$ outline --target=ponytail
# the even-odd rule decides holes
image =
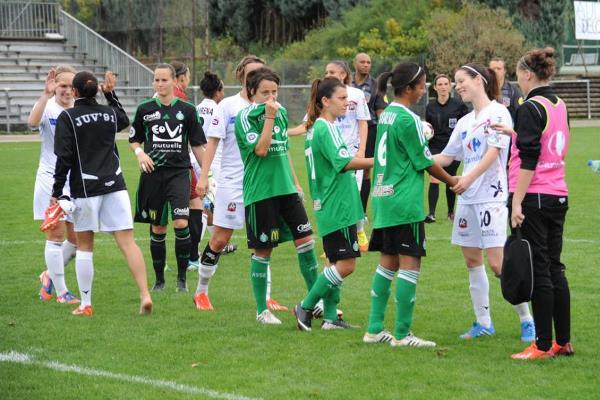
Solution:
[[[311,90],[307,113],[306,130],[310,129],[321,114],[323,110],[323,106],[322,101],[323,97],[331,98],[334,91],[339,87],[345,88],[344,84],[336,78],[328,77],[329,78],[315,79],[311,85]]]
[[[468,74],[472,78],[476,78],[478,75],[481,79],[483,84],[484,90],[489,100],[495,100],[499,98],[500,89],[494,71],[489,68],[484,67],[478,64],[473,63],[469,63],[464,65],[459,68]]]
[[[417,64],[413,63],[400,63],[391,71],[385,72],[379,75],[378,80],[378,93],[382,96],[386,94],[388,81],[391,76],[391,84],[394,89],[394,95],[397,96],[401,95],[407,88],[415,89],[419,81],[425,74],[425,70]]]

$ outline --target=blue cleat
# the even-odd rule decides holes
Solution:
[[[490,336],[496,334],[492,323],[489,327],[485,327],[477,322],[474,322],[471,328],[465,333],[459,336],[462,339],[469,340],[484,336]]]
[[[198,270],[200,265],[200,261],[198,260],[195,261],[189,260],[188,263],[187,271],[196,271]]]
[[[39,292],[39,296],[40,300],[45,301],[51,300],[52,296],[53,284],[48,271],[43,271],[39,277],[41,285]]]
[[[520,323],[521,329],[521,341],[524,342],[531,342],[535,341],[536,335],[535,325],[533,321],[525,321]]]

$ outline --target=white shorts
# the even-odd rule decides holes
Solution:
[[[479,204],[459,204],[456,209],[452,233],[452,243],[458,245],[465,247],[471,247],[484,249],[504,246],[507,237],[508,215],[508,211],[505,202],[491,202]]]
[[[42,171],[38,170],[35,181],[33,203],[33,212],[34,220],[45,220],[45,210],[49,207],[52,194],[52,189],[54,182],[53,172],[47,171]],[[63,195],[70,195],[68,179],[63,189]],[[66,221],[71,222],[73,221],[72,216],[66,216]]]
[[[242,189],[237,189],[219,186],[217,189],[215,198],[213,216],[213,225],[229,229],[242,229],[245,225],[245,212],[243,200],[243,193]]]
[[[73,213],[74,225],[74,230],[77,232],[89,231],[98,232],[112,232],[133,229],[133,221],[130,201],[128,193],[125,189],[120,191],[98,196],[74,199],[76,209]]]

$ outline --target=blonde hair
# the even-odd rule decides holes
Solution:
[[[63,73],[71,73],[76,74],[76,70],[72,66],[64,64],[60,64],[55,67],[54,66],[55,76],[55,80],[58,79],[58,76]]]
[[[243,82],[244,76],[245,68],[248,64],[255,63],[265,64],[264,60],[254,55],[247,55],[240,61],[236,68],[236,79],[241,83]]]

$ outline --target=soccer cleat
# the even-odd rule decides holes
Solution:
[[[368,251],[369,243],[369,241],[364,231],[360,231],[356,233],[358,234],[357,235],[360,253],[361,252],[363,253]]]
[[[536,334],[535,326],[533,321],[525,321],[520,324],[521,328],[521,341],[524,342],[532,342],[535,340]]]
[[[366,333],[365,333],[363,337],[363,342],[366,343],[388,343],[392,341],[394,339],[392,334],[387,331],[384,330],[376,334]]]
[[[489,328],[487,328],[477,322],[474,322],[471,328],[465,333],[459,336],[462,339],[469,340],[484,336],[490,336],[496,334],[492,323]]]
[[[227,243],[227,244],[223,249],[221,252],[221,255],[225,255],[227,254],[234,253],[237,249],[238,248],[237,244],[231,243]]]
[[[40,300],[45,301],[51,300],[52,296],[53,284],[50,278],[48,271],[43,271],[39,277],[41,285],[39,292],[39,296]]]
[[[323,320],[321,324],[321,329],[324,330],[351,329],[357,329],[361,327],[357,325],[353,325],[347,322],[340,318],[336,320],[332,321],[327,320]]]
[[[324,308],[323,301],[322,299],[318,301],[313,310],[313,318],[317,319],[322,318],[324,313]],[[343,315],[343,311],[339,309],[336,309],[337,313],[338,319],[342,319]]]
[[[560,345],[555,341],[553,341],[552,347],[550,351],[556,356],[572,356],[576,353],[575,352],[570,342],[569,342],[562,346]]]
[[[436,221],[436,219],[434,215],[432,214],[430,214],[426,216],[424,222],[427,223],[435,223]]]
[[[512,354],[511,357],[513,359],[525,360],[538,359],[553,358],[554,354],[551,349],[547,351],[543,351],[538,349],[535,342],[529,346],[519,353]]]
[[[156,281],[152,289],[152,291],[162,291],[165,287],[165,283],[163,280],[162,282]]]
[[[394,338],[391,340],[390,345],[393,347],[435,347],[436,343],[432,341],[425,340],[415,336],[412,332],[409,332],[407,336],[402,339],[398,340]]]
[[[177,280],[176,291],[179,292],[188,292],[188,290],[186,280],[180,279]]]
[[[207,311],[212,311],[213,307],[211,303],[207,293],[196,293],[194,296],[193,300],[195,305],[198,310]]]
[[[273,313],[267,309],[257,315],[256,319],[259,323],[268,325],[270,324],[274,325],[278,325],[282,323]]]
[[[199,268],[200,264],[199,260],[194,261],[190,260],[189,259],[188,264],[187,271],[197,271]]]
[[[312,321],[312,310],[302,308],[301,303],[299,303],[294,307],[293,312],[296,317],[297,322],[297,326],[300,331],[312,331],[311,325]]]
[[[88,316],[92,316],[93,314],[93,309],[91,305],[86,306],[82,306],[80,305],[72,311],[72,315]]]
[[[54,229],[58,223],[65,214],[64,210],[61,207],[58,203],[56,203],[48,207],[45,212],[45,218],[40,228],[41,231],[44,232]]]
[[[58,294],[56,299],[58,303],[65,304],[79,304],[80,300],[75,297],[71,292],[67,290],[64,294],[60,295],[59,296]]]
[[[274,311],[286,311],[290,310],[285,306],[280,304],[277,300],[273,299],[268,299],[267,302],[267,306],[269,310]]]

